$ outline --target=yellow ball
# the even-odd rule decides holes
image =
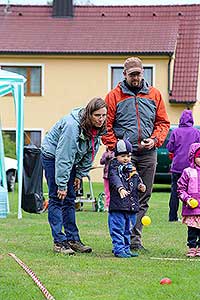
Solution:
[[[192,198],[189,202],[191,207],[194,208],[196,208],[198,205],[198,201],[196,199]]]
[[[144,226],[147,226],[151,224],[151,220],[149,216],[146,216],[142,217],[141,221]]]

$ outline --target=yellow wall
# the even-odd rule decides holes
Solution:
[[[109,80],[108,75],[108,65],[113,64],[122,64],[127,57],[123,56],[63,56],[59,57],[51,56],[47,57],[37,56],[26,56],[22,57],[0,56],[0,65],[3,63],[13,63],[13,65],[17,63],[28,64],[40,64],[44,65],[44,96],[38,97],[26,97],[24,106],[25,112],[25,129],[43,129],[44,134],[59,118],[68,113],[75,107],[84,106],[89,100],[95,96],[99,96],[104,98],[109,90],[108,85]],[[168,101],[168,64],[169,58],[164,56],[160,57],[141,57],[144,64],[149,64],[155,66],[155,85],[161,92],[166,102],[166,106],[169,117],[172,124],[178,123],[181,112],[185,107],[184,105],[170,104]],[[7,96],[0,99],[2,128],[15,128],[15,120],[13,100]],[[94,181],[100,181],[102,176],[100,168],[96,171],[92,171],[91,176]],[[200,120],[198,120],[199,102],[193,108],[196,124],[200,124]],[[101,146],[101,149],[96,158],[95,165],[99,164],[99,160],[105,146]]]

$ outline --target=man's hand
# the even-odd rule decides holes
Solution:
[[[74,187],[75,191],[79,190],[80,189],[80,185],[81,181],[79,178],[75,178],[74,183]]]
[[[57,191],[57,195],[60,200],[64,200],[67,194],[67,189],[65,190],[59,190]]]
[[[144,193],[146,190],[146,186],[144,184],[140,183],[138,186],[138,190],[139,190]]]
[[[155,145],[155,140],[151,138],[148,138],[144,140],[141,142],[141,144],[143,147],[144,148],[149,150],[153,148]]]
[[[129,192],[123,188],[121,188],[117,191],[119,191],[120,196],[122,199],[126,197],[127,195],[128,197]]]

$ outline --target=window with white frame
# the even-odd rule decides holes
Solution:
[[[38,147],[42,146],[41,145],[41,142],[42,134],[41,130],[31,129],[33,130],[24,130],[24,145],[34,144],[35,145]],[[11,141],[15,142],[16,140],[16,131],[14,130],[2,130],[3,134],[8,135]]]
[[[123,66],[111,66],[111,89],[115,88],[119,82],[124,80],[123,70]],[[147,82],[151,85],[153,85],[153,66],[143,66],[144,70],[144,77]]]
[[[20,66],[16,65],[16,66],[7,65],[3,65],[2,64],[1,69],[12,72],[17,73],[24,76],[27,80],[24,87],[25,89],[25,96],[41,96],[42,94],[42,80],[41,82],[42,74],[42,67],[40,66],[28,66],[24,65]]]

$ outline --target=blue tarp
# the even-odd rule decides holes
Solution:
[[[12,72],[8,72],[0,69],[0,97],[11,93],[14,99],[15,110],[16,118],[16,153],[17,157],[18,179],[18,219],[22,218],[21,206],[22,184],[23,159],[24,135],[24,84],[26,80],[23,76]],[[6,180],[6,176],[4,162],[4,158],[3,143],[1,140],[0,147],[0,173],[2,177],[1,179],[3,187],[7,192]],[[8,202],[7,204],[7,210],[9,210]]]

